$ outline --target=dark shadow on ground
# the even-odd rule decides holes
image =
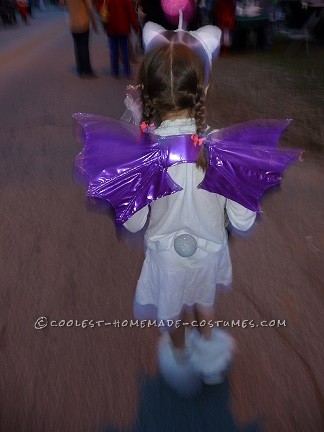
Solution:
[[[136,423],[130,432],[262,432],[259,423],[254,423],[244,427],[239,427],[234,421],[229,403],[229,385],[228,381],[216,386],[204,386],[199,394],[191,398],[182,398],[172,391],[164,382],[160,376],[144,376],[142,380],[139,408]],[[122,432],[115,428],[105,427],[102,432]]]

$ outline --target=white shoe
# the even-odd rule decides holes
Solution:
[[[190,361],[190,349],[188,346],[183,350],[179,350],[174,348],[171,340],[169,334],[164,334],[159,341],[158,354],[159,365],[161,373],[165,380],[171,388],[181,395],[189,397],[197,393],[201,387],[201,383],[200,374],[195,371]]]
[[[201,376],[201,378],[205,384],[217,384],[221,383],[225,380],[225,376],[232,362],[232,355],[234,347],[234,340],[228,333],[223,330],[213,328],[211,340],[207,340],[196,331],[191,331],[188,337],[188,342],[192,349],[190,360],[193,367]]]

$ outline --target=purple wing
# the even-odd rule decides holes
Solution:
[[[220,130],[209,135],[205,143],[209,156],[209,165],[204,179],[199,187],[208,191],[220,194],[241,204],[252,211],[260,211],[259,202],[266,190],[280,183],[282,174],[288,163],[294,161],[300,157],[302,150],[276,147],[283,131],[291,120],[256,120],[231,126]]]
[[[83,145],[83,150],[76,159],[75,163],[77,177],[88,185],[87,196],[107,200],[115,209],[117,223],[124,223],[136,212],[154,200],[176,192],[182,189],[171,179],[162,163],[161,151],[152,135],[145,134],[146,139],[140,141],[138,127],[116,120],[94,115],[77,113],[73,116],[75,120],[75,134],[77,138]]]

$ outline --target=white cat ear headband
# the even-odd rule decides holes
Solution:
[[[205,70],[205,82],[208,83],[211,70],[212,62],[217,56],[220,48],[221,30],[215,26],[209,25],[202,27],[195,31],[185,31],[180,28],[174,31],[169,31],[157,24],[152,22],[145,23],[143,30],[143,43],[145,52],[150,51],[158,46],[172,42],[185,44],[197,54],[204,64]]]

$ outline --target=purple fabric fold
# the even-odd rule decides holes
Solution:
[[[115,209],[117,223],[122,224],[143,207],[160,198],[179,192],[183,189],[173,181],[167,171],[169,167],[179,163],[193,163],[198,159],[199,147],[194,146],[190,135],[163,137],[148,133],[140,134],[138,127],[121,121],[95,115],[78,113],[73,115],[75,122],[75,135],[83,146],[83,150],[76,159],[75,164],[77,177],[87,184],[87,196],[108,201]],[[199,187],[213,193],[217,193],[233,200],[254,211],[260,211],[259,201],[267,189],[280,183],[281,175],[288,163],[297,159],[301,155],[301,150],[276,148],[281,134],[290,121],[286,120],[257,120],[232,126],[209,134],[204,144],[208,153],[209,165],[204,178]]]

